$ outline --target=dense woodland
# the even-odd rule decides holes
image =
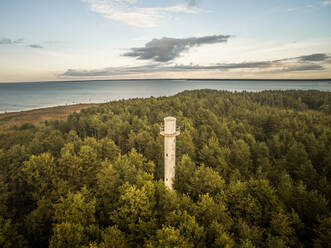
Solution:
[[[331,241],[331,93],[315,91],[266,91],[258,93],[237,93],[209,90],[184,91],[172,97],[124,100],[111,102],[70,115],[66,121],[46,122],[37,126],[26,124],[0,135],[0,247],[73,247],[107,248],[142,247],[148,248],[155,247],[248,247],[330,247]],[[176,117],[182,133],[177,138],[177,154],[175,190],[168,190],[163,183],[163,137],[159,133],[163,118],[170,115]]]

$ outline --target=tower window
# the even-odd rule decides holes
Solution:
[[[168,153],[166,153],[166,157],[168,157]]]

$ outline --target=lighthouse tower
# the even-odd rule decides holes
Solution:
[[[160,134],[164,136],[164,178],[165,184],[168,188],[173,189],[173,183],[175,175],[175,161],[176,153],[175,155],[176,147],[176,138],[180,133],[179,128],[176,127],[176,118],[172,117],[167,117],[165,118],[164,119],[164,127],[161,128],[161,130]]]

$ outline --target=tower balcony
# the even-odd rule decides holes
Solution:
[[[174,132],[169,132],[165,131],[165,130],[164,126],[161,126],[160,129],[160,134],[163,136],[168,137],[172,137],[180,135],[180,127],[178,126]]]

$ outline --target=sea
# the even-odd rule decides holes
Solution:
[[[102,103],[116,100],[134,98],[141,98],[165,96],[170,96],[185,90],[204,89],[212,89],[230,91],[239,91],[257,92],[267,90],[308,90],[331,91],[331,80],[324,80],[300,81],[296,80],[292,81],[252,80],[157,80],[105,80],[103,81],[84,81],[50,82],[0,83],[0,113],[12,112],[63,105],[69,105],[83,103]]]

